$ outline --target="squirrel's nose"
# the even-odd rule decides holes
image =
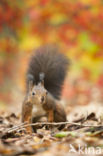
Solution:
[[[44,102],[44,96],[41,97],[41,102]]]

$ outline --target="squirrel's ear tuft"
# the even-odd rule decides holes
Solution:
[[[40,82],[44,87],[44,80],[45,74],[44,73],[40,73],[39,76]]]
[[[40,81],[44,80],[45,74],[44,73],[40,73],[39,75]]]
[[[28,74],[27,76],[27,80],[30,81],[34,81],[34,76],[32,74]]]
[[[32,74],[28,74],[27,76],[28,86],[29,84],[28,88],[29,86],[29,92],[32,88],[34,83],[34,76]]]

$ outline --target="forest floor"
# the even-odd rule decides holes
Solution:
[[[85,97],[80,94],[79,97],[74,97],[76,98],[69,102],[68,101],[66,107],[65,105],[68,121],[68,123],[65,123],[65,125],[64,129],[60,130],[58,130],[57,125],[53,125],[52,128],[46,129],[47,126],[45,125],[41,128],[37,130],[37,133],[27,134],[25,129],[25,125],[21,124],[20,117],[21,119],[21,114],[19,113],[14,113],[17,111],[11,113],[6,111],[0,111],[0,156],[14,156],[21,155],[52,156],[52,155],[59,156],[66,156],[77,155],[75,156],[82,155],[103,155],[103,102],[101,98],[97,98],[101,96],[96,95],[91,99],[90,99],[87,104],[87,99],[85,103]],[[82,103],[80,102],[83,101]]]

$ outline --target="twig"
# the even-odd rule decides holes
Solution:
[[[89,125],[78,123],[72,122],[66,121],[68,122],[57,122],[59,123],[53,122],[54,123],[48,122],[41,122],[43,123],[40,122],[28,124],[27,123],[23,123],[18,126],[14,126],[14,127],[9,129],[7,132],[10,133],[16,130],[18,130],[22,128],[24,128],[30,126],[44,125],[54,125],[54,126],[66,124],[64,125],[69,124],[85,127],[103,127],[103,125]]]
[[[22,123],[11,128],[10,128],[4,132],[4,133],[8,132],[9,133],[16,130],[18,130],[20,128],[26,126],[24,125],[28,123],[27,122],[23,122],[25,123]],[[9,131],[10,131],[11,132],[9,132]]]

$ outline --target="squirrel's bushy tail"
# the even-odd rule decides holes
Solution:
[[[31,58],[29,63],[29,67],[27,72],[27,76],[29,74],[33,75],[34,79],[34,84],[38,84],[39,80],[40,82],[39,75],[40,73],[44,73],[45,77],[44,78],[44,85],[47,90],[57,99],[61,98],[60,97],[62,86],[67,72],[69,61],[66,56],[63,55],[56,46],[52,46],[48,45],[50,46],[45,46],[41,47],[34,52]]]

